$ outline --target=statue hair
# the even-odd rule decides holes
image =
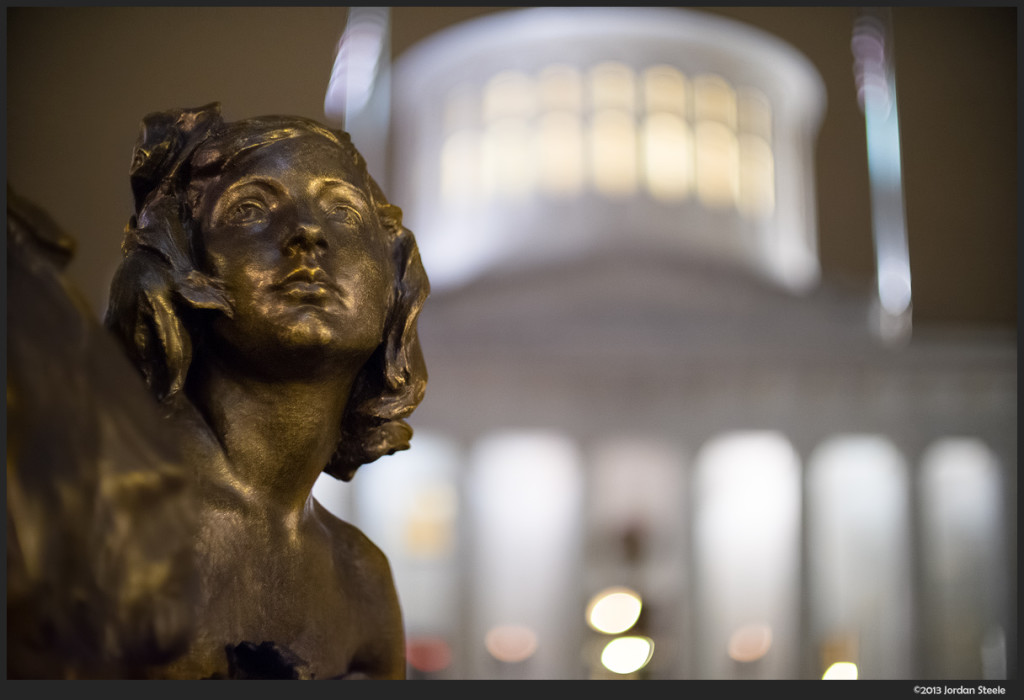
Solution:
[[[199,224],[192,217],[206,181],[218,175],[238,155],[279,140],[313,133],[338,145],[365,182],[356,184],[365,189],[387,236],[394,273],[391,303],[382,342],[355,377],[341,426],[341,438],[324,471],[348,482],[360,466],[408,447],[413,432],[405,420],[423,399],[427,376],[417,332],[417,318],[430,289],[413,233],[403,226],[401,209],[389,203],[346,133],[300,117],[269,116],[224,123],[217,102],[200,108],[152,113],[144,119],[130,171],[135,210],[125,230],[122,261],[112,281],[105,323],[119,340],[157,398],[170,404],[183,396],[199,317],[212,312],[232,315],[232,304],[219,281],[204,274],[198,263]]]

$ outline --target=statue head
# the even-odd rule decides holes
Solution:
[[[401,210],[389,203],[347,134],[299,117],[269,116],[224,123],[216,103],[193,110],[173,110],[149,115],[144,121],[130,172],[136,211],[128,224],[123,249],[125,258],[113,281],[106,319],[160,400],[179,401],[186,389],[194,353],[212,351],[230,356],[231,363],[257,375],[308,373],[336,367],[356,368],[336,450],[324,471],[348,481],[359,466],[408,446],[412,431],[404,420],[422,400],[427,378],[415,321],[430,289],[412,232],[403,226]]]

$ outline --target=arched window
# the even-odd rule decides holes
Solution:
[[[736,206],[739,195],[739,146],[737,136],[737,116],[736,93],[733,87],[718,75],[700,75],[694,79],[695,110],[696,184],[700,201],[704,206],[714,209],[728,209]]]
[[[585,149],[582,119],[583,109],[583,76],[577,68],[563,64],[554,64],[541,70],[538,75],[538,85],[540,113],[537,124],[537,136],[536,153],[538,160],[538,182],[541,192],[557,197],[566,197],[580,193],[584,184],[585,166],[584,159]]]
[[[533,78],[520,71],[506,70],[492,77],[485,86],[483,96],[483,112],[484,128],[481,150],[481,187],[484,198],[520,199],[531,193],[535,176],[535,158],[531,147],[533,131],[531,120],[537,109],[536,85]]]
[[[594,66],[589,73],[590,102],[591,108],[589,140],[589,151],[593,186],[597,192],[611,197],[626,196],[634,194],[637,186],[636,94],[635,75],[631,68],[622,63],[609,61]]]
[[[688,197],[693,186],[693,133],[687,118],[688,103],[691,99],[687,78],[677,69],[666,65],[648,67],[643,74],[643,81],[646,112],[643,117],[642,132],[644,175],[647,188],[653,198],[667,202],[680,201]]]
[[[775,201],[775,166],[772,145],[772,114],[770,101],[762,92],[751,88],[741,88],[738,92],[738,129],[739,171],[737,207],[742,216],[755,221],[768,218],[774,213]]]

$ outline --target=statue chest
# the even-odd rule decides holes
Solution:
[[[312,674],[321,679],[344,673],[362,637],[359,604],[327,543],[314,537],[296,539],[272,528],[250,523],[242,528],[220,520],[203,528],[201,538],[199,627],[192,653],[208,667],[218,666],[218,673],[228,673],[250,664],[253,668],[245,674],[280,673]]]

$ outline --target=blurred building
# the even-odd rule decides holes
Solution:
[[[884,20],[867,19],[856,50],[872,171],[878,285],[869,297],[830,285],[820,277],[813,153],[826,95],[820,75],[802,55],[776,37],[721,17],[676,9],[540,8],[495,14],[443,30],[387,64],[388,11],[353,8],[333,105],[372,162],[386,163],[387,189],[417,236],[434,289],[419,325],[431,375],[427,398],[413,418],[414,449],[363,469],[350,487],[319,481],[317,497],[364,529],[392,561],[406,617],[411,675],[429,678],[817,678],[854,667],[859,678],[1015,678],[1016,621],[1016,343],[1014,334],[912,329],[912,299],[900,194],[898,127]],[[639,615],[624,628],[587,623],[600,593],[626,588],[642,600]],[[611,658],[616,646],[640,655],[634,664]],[[893,100],[879,113],[878,96]]]

